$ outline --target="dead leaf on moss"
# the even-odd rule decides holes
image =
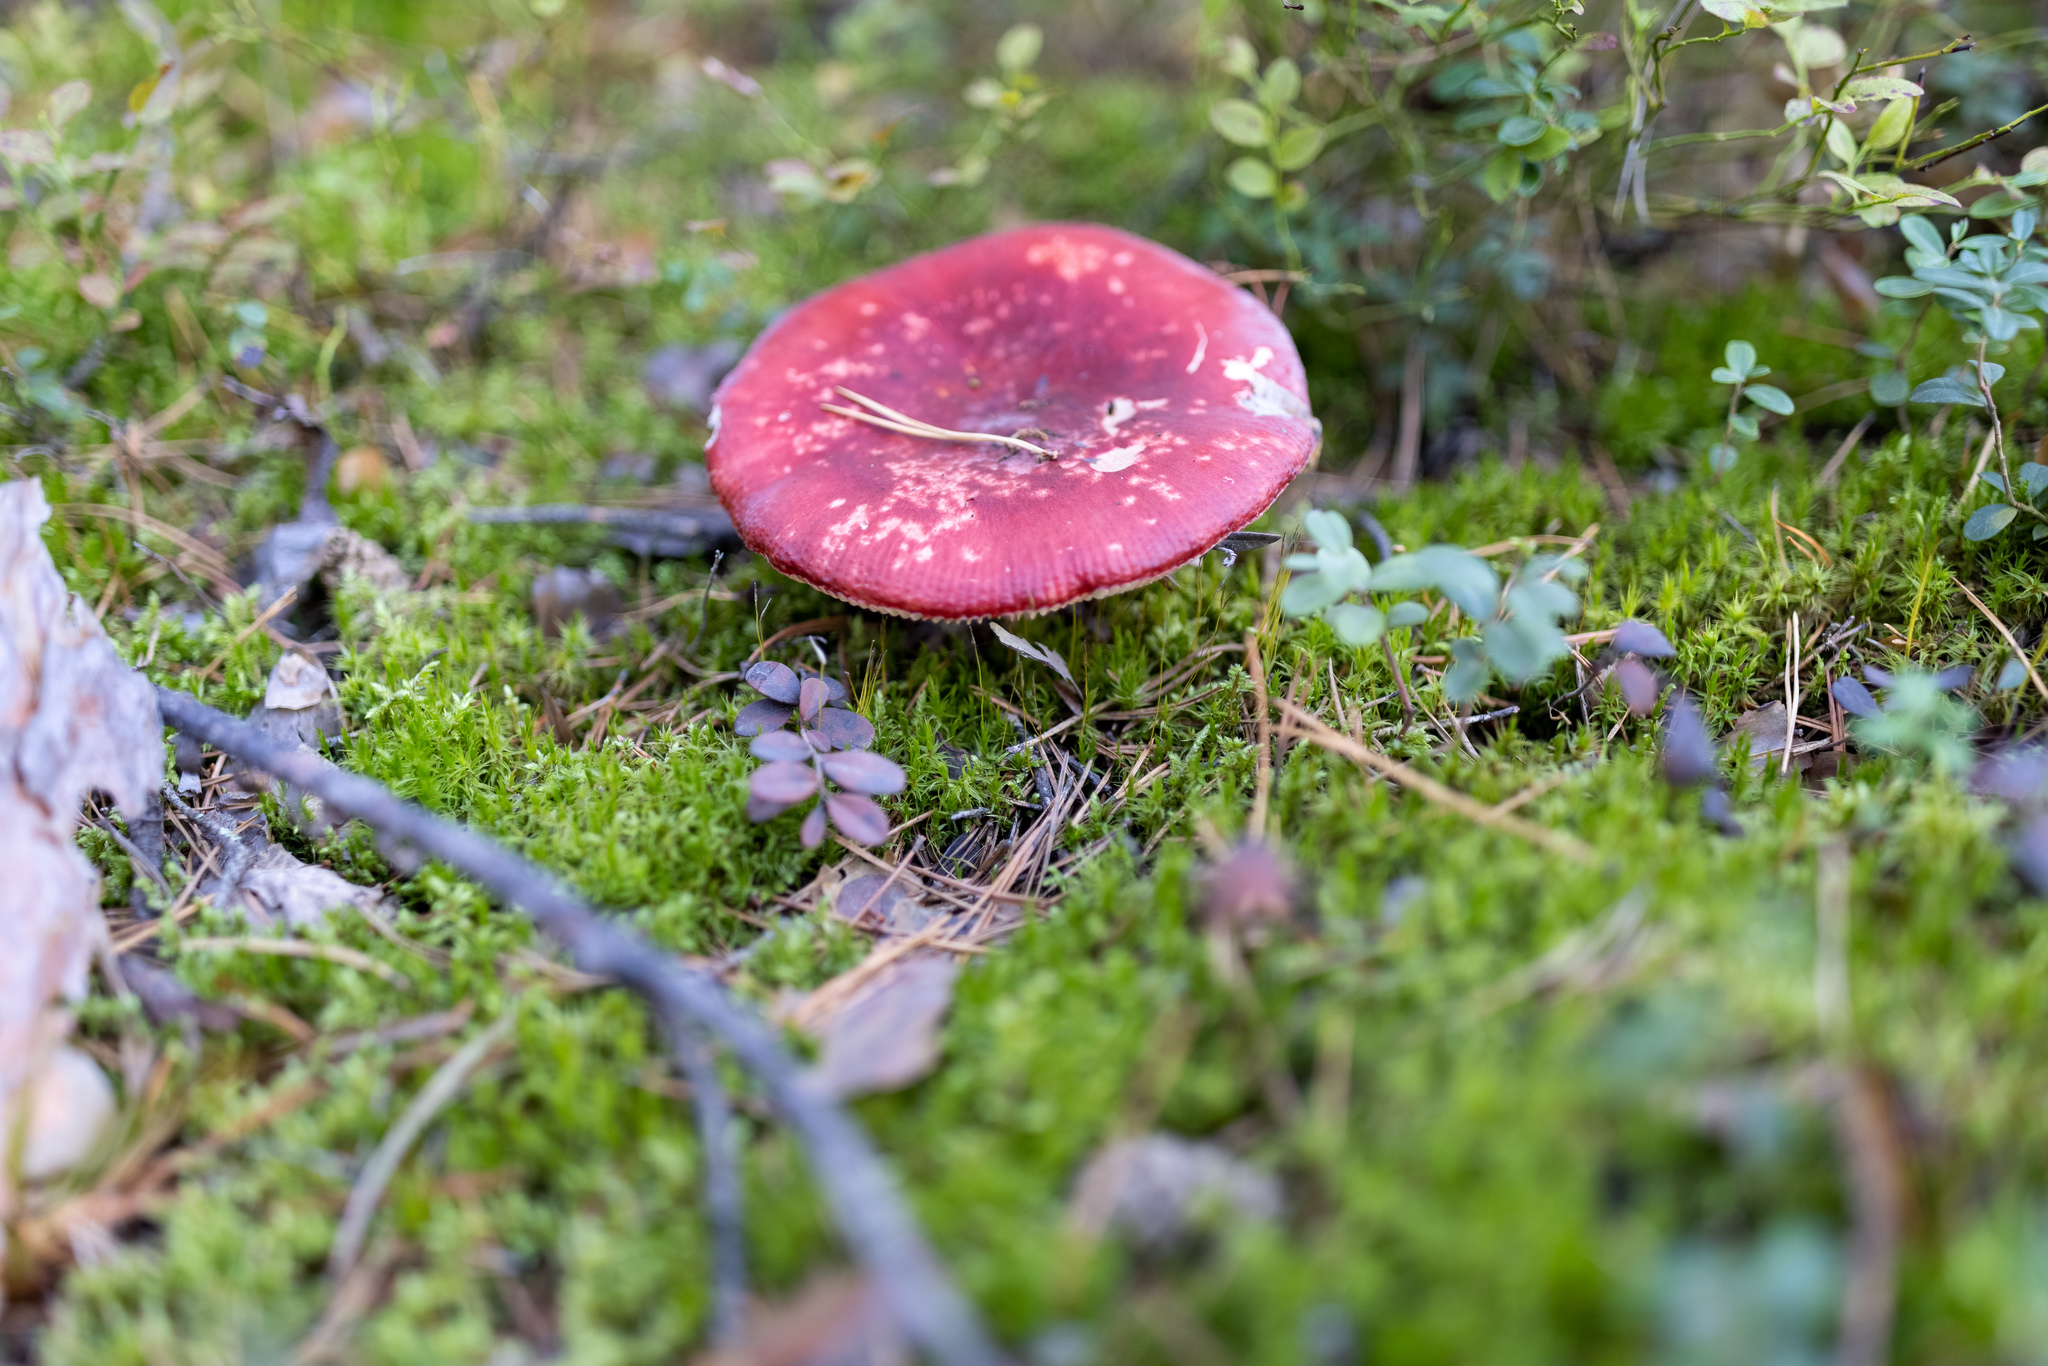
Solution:
[[[874,1286],[865,1277],[841,1274],[813,1278],[788,1299],[754,1306],[739,1342],[696,1358],[693,1366],[908,1366],[912,1358]]]
[[[812,1086],[838,1100],[902,1089],[932,1072],[940,1057],[939,1027],[950,1007],[959,965],[949,954],[917,953],[884,967],[859,994],[810,1029],[823,1045],[810,1077]]]

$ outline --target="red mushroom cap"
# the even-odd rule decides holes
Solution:
[[[974,238],[824,291],[771,325],[718,389],[706,461],[710,479],[746,544],[786,574],[854,604],[908,616],[960,619],[1028,615],[1142,584],[1189,562],[1259,516],[1314,456],[1321,431],[1308,406],[1303,368],[1285,326],[1245,292],[1174,251],[1118,230],[1090,224],[1041,224]],[[1050,459],[1018,446],[911,435],[874,424],[890,413],[941,429],[1014,438],[1048,451]]]

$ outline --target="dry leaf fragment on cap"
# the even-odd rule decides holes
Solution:
[[[818,1060],[810,1075],[810,1083],[824,1094],[838,1100],[901,1089],[931,1073],[940,1058],[939,1027],[950,1007],[959,965],[949,954],[922,953],[910,955],[882,969],[860,993],[810,1030],[822,1042]]]
[[[1012,633],[996,622],[992,621],[987,624],[1001,642],[1026,657],[1047,665],[1071,685],[1075,682],[1062,656],[1051,645],[1037,645]]]
[[[29,1119],[29,1133],[51,1135],[27,1171],[45,1176],[83,1158],[113,1107],[102,1076],[96,1086],[83,1069],[99,1072],[90,1060],[60,1048],[70,1023],[62,1002],[84,996],[90,948],[99,929],[99,875],[71,840],[81,801],[93,789],[109,794],[125,817],[140,821],[161,777],[165,749],[153,689],[121,661],[86,605],[66,592],[38,531],[51,512],[37,482],[0,483],[0,867],[8,871],[0,880],[0,1133],[11,1132],[24,1093],[48,1112]],[[0,1174],[0,1212],[11,1200]]]
[[[1279,1216],[1282,1196],[1277,1179],[1215,1145],[1164,1132],[1111,1142],[1091,1158],[1077,1179],[1069,1218],[1087,1232],[1115,1231],[1143,1249],[1160,1251],[1182,1242],[1221,1219],[1263,1223]]]

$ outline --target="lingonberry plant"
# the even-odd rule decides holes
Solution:
[[[2022,332],[2042,328],[2037,314],[2048,311],[2048,250],[2036,236],[2042,217],[2023,192],[2048,181],[2048,165],[2035,162],[2020,175],[2001,179],[1997,190],[1972,204],[1969,218],[1952,223],[1946,238],[1930,219],[1916,214],[1898,223],[1908,245],[1904,260],[1911,274],[1877,280],[1878,292],[1894,299],[1932,298],[1962,326],[1964,343],[1976,349],[1972,359],[1913,388],[1909,399],[1916,404],[1951,405],[1983,410],[1991,422],[1991,445],[1979,462],[1978,476],[2008,500],[1979,507],[1965,522],[1964,533],[1970,540],[1986,540],[2000,533],[2023,513],[2035,518],[2034,539],[2048,538],[2048,517],[2035,502],[2048,485],[2048,468],[2023,463],[2016,482],[2006,452],[2003,423],[1992,391],[2007,369],[1988,357],[1995,349],[2002,354]],[[2007,222],[2003,232],[1971,232],[1972,219],[2002,218]],[[1981,468],[1994,453],[2000,467],[1994,472]]]
[[[844,685],[816,674],[802,673],[776,662],[762,661],[745,670],[742,681],[762,697],[743,708],[734,722],[737,734],[753,737],[749,752],[765,763],[750,777],[748,818],[761,824],[816,796],[800,828],[800,840],[806,849],[822,844],[828,823],[849,838],[864,844],[878,844],[889,835],[890,818],[871,797],[901,793],[906,779],[899,765],[868,750],[876,738],[872,724],[853,710],[832,705],[847,698]],[[798,731],[783,728],[793,716],[802,722]]]
[[[1442,680],[1446,696],[1459,704],[1474,698],[1495,674],[1519,684],[1539,676],[1569,651],[1559,621],[1579,613],[1578,597],[1559,580],[1575,583],[1584,578],[1586,566],[1576,558],[1550,555],[1534,556],[1503,581],[1490,563],[1460,547],[1442,544],[1388,556],[1375,568],[1354,545],[1349,521],[1334,511],[1313,510],[1304,523],[1318,550],[1288,556],[1287,567],[1297,575],[1282,593],[1282,611],[1293,617],[1320,615],[1342,642],[1355,647],[1370,646],[1390,628],[1414,627],[1431,619],[1433,609],[1414,599],[1379,607],[1368,596],[1434,591],[1480,627],[1480,635],[1454,637],[1447,643],[1453,659]]]
[[[1746,340],[1730,340],[1724,349],[1724,365],[1714,368],[1710,377],[1715,384],[1732,385],[1722,437],[1709,450],[1710,465],[1716,474],[1726,474],[1737,462],[1740,452],[1734,441],[1754,441],[1760,432],[1757,416],[1741,407],[1745,398],[1756,408],[1779,415],[1790,415],[1794,410],[1793,400],[1780,387],[1752,382],[1772,373],[1770,367],[1758,363],[1755,347]]]

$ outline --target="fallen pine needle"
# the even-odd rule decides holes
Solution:
[[[2048,699],[2048,684],[2044,684],[2031,659],[2002,621],[1969,587],[1958,580],[1955,584],[1994,626],[2026,667],[2029,677],[2044,699]]]
[[[357,1262],[371,1221],[385,1191],[408,1152],[436,1116],[457,1096],[477,1067],[511,1033],[518,1017],[511,1012],[473,1036],[437,1070],[380,1142],[351,1190],[326,1263],[329,1275],[344,1278]]]
[[[182,951],[207,950],[229,952],[245,952],[321,960],[371,973],[396,986],[410,991],[413,983],[391,966],[358,951],[339,946],[310,943],[305,941],[248,937],[199,937],[185,940],[180,945]]]
[[[1297,705],[1281,701],[1277,704],[1293,723],[1290,733],[1374,771],[1422,797],[1478,823],[1514,835],[1548,851],[1584,864],[1597,861],[1596,850],[1576,837],[1499,811],[1333,729]]]
[[[841,386],[835,386],[835,392],[872,411],[866,412],[828,403],[820,403],[824,410],[833,414],[904,434],[930,439],[980,443],[996,443],[1032,453],[1046,459],[1053,458],[1051,451],[1015,437],[942,428],[905,414]]]

